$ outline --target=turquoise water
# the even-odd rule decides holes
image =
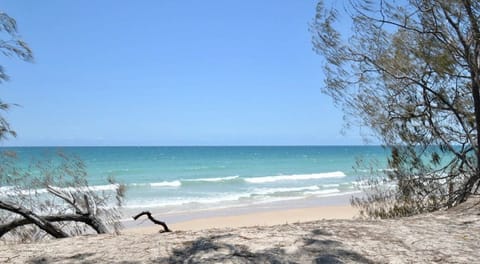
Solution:
[[[99,190],[111,190],[113,186],[107,184],[106,178],[110,176],[127,185],[126,207],[136,208],[141,207],[158,207],[166,211],[203,209],[238,206],[288,200],[340,195],[357,192],[355,185],[363,172],[353,169],[358,158],[380,160],[380,169],[386,169],[386,150],[378,146],[306,146],[284,147],[248,147],[70,147],[60,148],[63,152],[75,154],[81,158],[87,166],[89,184]],[[47,147],[23,147],[14,149],[22,160],[39,159],[55,152],[59,148]]]

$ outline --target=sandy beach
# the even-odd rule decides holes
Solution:
[[[271,210],[237,215],[217,216],[206,217],[202,218],[168,224],[170,229],[175,230],[181,230],[185,231],[192,230],[196,231],[213,228],[231,228],[257,226],[268,226],[312,221],[326,219],[352,219],[358,216],[358,209],[352,207],[348,205],[338,205],[336,206],[323,206],[315,207],[280,210]],[[132,224],[122,232],[129,234],[149,234],[158,232],[161,227],[153,224],[144,218],[138,225]]]
[[[238,207],[216,209],[212,210],[186,211],[175,213],[165,213],[155,208],[145,209],[151,211],[153,216],[157,219],[166,222],[170,229],[175,230],[200,230],[210,228],[218,228],[254,226],[263,226],[303,222],[327,219],[353,219],[358,217],[359,210],[349,205],[351,195],[339,195],[341,196],[321,197],[313,197],[309,199],[294,200]],[[142,217],[136,221],[133,221],[132,217],[142,211],[141,209],[132,209],[124,212],[123,233],[139,233],[146,234],[159,231],[160,226],[154,224],[145,217]]]
[[[120,235],[95,235],[53,240],[30,244],[0,245],[0,263],[7,263],[313,263],[476,263],[480,257],[478,243],[480,236],[480,208],[478,200],[472,200],[460,206],[446,211],[398,219],[383,220],[335,219],[318,220],[305,222],[286,222],[279,225],[263,225],[265,218],[251,227],[252,222],[241,222],[247,218],[275,217],[281,219],[294,213],[299,220],[302,213],[316,212],[320,215],[323,210],[316,208],[257,213],[248,215],[221,217],[172,224],[173,232],[157,233],[158,229],[129,230]],[[221,219],[225,225],[248,225],[244,227],[227,227],[182,231],[182,226],[206,227],[206,222],[220,225]],[[348,208],[337,207],[338,217],[350,217]],[[333,208],[324,208],[326,213]],[[273,224],[274,220],[265,222]]]

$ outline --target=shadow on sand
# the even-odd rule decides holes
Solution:
[[[287,253],[284,249],[276,247],[265,250],[253,252],[243,245],[236,245],[227,243],[229,234],[220,236],[201,237],[187,244],[182,248],[174,249],[172,253],[169,257],[155,260],[154,263],[313,263],[375,263],[375,262],[355,252],[348,250],[342,248],[342,243],[334,240],[326,239],[316,239],[317,236],[325,237],[331,235],[322,230],[317,229],[312,232],[313,237],[304,238],[294,252]]]
[[[360,263],[369,264],[375,262],[354,251],[347,250],[341,242],[331,239],[331,234],[325,230],[319,229],[314,229],[311,234],[295,242],[294,249],[285,250],[289,247],[270,245],[268,249],[252,251],[246,246],[232,243],[239,237],[230,233],[205,237],[200,237],[192,241],[185,242],[183,246],[172,249],[169,256],[151,260],[149,263]],[[97,263],[105,261],[100,250],[94,253],[82,253],[62,258],[56,257],[38,257],[30,259],[28,263],[33,264],[58,263]],[[131,261],[111,262],[116,263],[128,264],[145,263],[132,259]]]

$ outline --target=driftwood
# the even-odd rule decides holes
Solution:
[[[90,226],[95,230],[98,234],[107,233],[107,230],[103,224],[95,220],[97,219],[92,218],[87,215],[69,214],[64,214],[60,215],[56,215],[36,216],[50,223],[55,222],[62,222],[66,221],[75,222],[80,222]],[[21,219],[14,220],[6,224],[0,225],[0,238],[4,235],[15,228],[26,225],[31,224],[37,224],[30,219],[25,218]],[[51,232],[47,231],[47,233],[53,235]]]
[[[20,215],[24,217],[27,222],[34,224],[49,234],[56,238],[63,238],[68,237],[68,234],[64,232],[60,229],[53,225],[48,221],[32,212],[32,211],[19,205],[8,203],[10,202],[2,201],[0,199],[0,208]],[[3,234],[20,225],[15,225],[9,226],[8,223],[2,231],[2,235]]]
[[[134,218],[132,219],[137,220],[140,216],[145,215],[147,215],[148,219],[154,223],[162,226],[164,230],[163,232],[171,232],[171,231],[166,224],[167,223],[154,219],[149,211],[144,211],[132,217]]]
[[[81,222],[91,227],[99,234],[108,233],[108,229],[102,220],[96,214],[96,206],[95,201],[86,195],[83,196],[84,202],[84,209],[79,204],[72,192],[63,191],[47,185],[47,191],[68,203],[75,209],[75,214],[43,215],[43,216],[35,214],[32,210],[26,208],[20,205],[6,201],[0,200],[0,209],[6,210],[19,215],[24,218],[12,220],[12,221],[8,223],[0,225],[0,238],[10,231],[18,227],[30,224],[34,224],[47,233],[56,238],[64,238],[70,236],[60,228],[52,224],[54,222],[62,222],[66,221]]]

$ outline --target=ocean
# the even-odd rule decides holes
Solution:
[[[113,176],[118,182],[127,185],[124,208],[154,208],[164,213],[169,213],[222,208],[242,207],[286,201],[346,195],[359,192],[358,185],[362,177],[368,175],[369,170],[355,169],[357,159],[376,160],[379,171],[386,169],[387,150],[379,146],[234,146],[230,147],[55,147],[28,147],[2,148],[16,151],[21,161],[25,162],[32,159],[41,159],[60,150],[80,157],[86,163],[89,185],[100,191],[108,191],[115,187],[107,183],[107,177]]]

